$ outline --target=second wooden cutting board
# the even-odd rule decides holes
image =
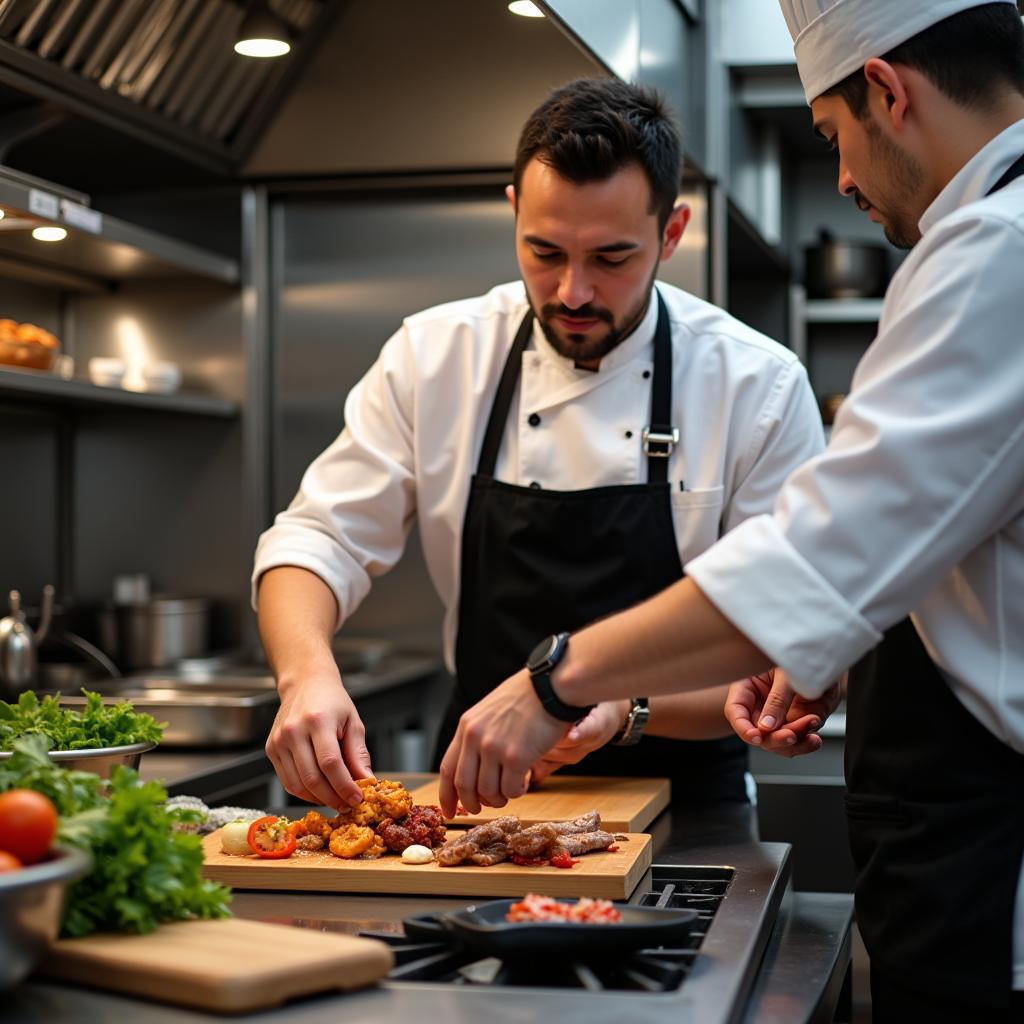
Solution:
[[[149,935],[101,934],[57,941],[40,968],[41,975],[216,1012],[240,1012],[281,1004],[290,998],[325,991],[359,989],[385,976],[393,964],[393,955],[385,943],[346,935],[326,934],[288,926],[236,919],[187,921],[165,924]]]
[[[476,825],[506,814],[517,815],[524,826],[544,821],[572,819],[595,808],[601,813],[602,828],[609,831],[634,833],[643,831],[668,804],[670,797],[670,781],[662,778],[593,777],[556,774],[543,781],[540,787],[512,801],[503,808],[482,807],[477,814],[461,814],[450,820],[456,825]],[[435,780],[411,791],[415,804],[438,804],[438,784]]]

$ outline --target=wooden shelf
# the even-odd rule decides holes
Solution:
[[[0,366],[0,400],[29,400],[83,408],[112,407],[132,408],[157,412],[170,412],[221,418],[235,418],[240,410],[237,403],[213,396],[183,393],[166,395],[134,392],[118,388],[101,387],[81,379],[65,380],[42,371],[22,370]]]
[[[826,299],[806,300],[803,306],[803,317],[806,323],[876,323],[880,317],[884,300],[880,298],[868,299]]]

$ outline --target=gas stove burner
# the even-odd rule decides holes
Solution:
[[[500,960],[468,946],[444,926],[443,915],[421,914],[404,919],[404,934],[365,932],[360,933],[389,943],[397,964],[388,977],[394,982],[428,981],[472,988],[501,987],[576,989],[592,992],[611,991],[666,992],[678,990],[697,959],[705,935],[734,874],[730,868],[654,867],[649,890],[633,896],[634,905],[694,909],[700,918],[682,948],[662,948],[578,957],[568,950],[562,958],[539,961],[536,956],[507,956]]]

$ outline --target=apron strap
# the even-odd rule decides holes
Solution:
[[[655,287],[658,306],[658,313],[654,344],[654,369],[652,385],[652,409],[651,426],[643,430],[644,449],[648,456],[648,478],[651,483],[667,482],[668,457],[678,441],[678,430],[671,426],[672,360],[670,323],[664,301]],[[493,477],[508,415],[520,375],[522,356],[531,337],[534,319],[532,311],[528,309],[519,327],[504,366],[487,424],[477,470],[479,476]]]
[[[531,336],[533,323],[533,314],[531,310],[527,310],[515,337],[504,367],[488,421],[477,470],[478,476],[493,477],[499,451],[513,396],[519,379],[522,356]]]
[[[666,483],[668,478],[668,462],[673,450],[679,439],[679,430],[671,425],[672,362],[671,332],[669,319],[663,298],[655,287],[654,293],[657,297],[658,307],[657,325],[654,343],[654,369],[652,385],[652,402],[651,425],[643,431],[644,450],[648,456],[648,483]]]

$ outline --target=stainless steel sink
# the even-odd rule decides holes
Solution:
[[[105,704],[128,699],[138,710],[147,712],[166,725],[161,743],[162,747],[191,746],[214,747],[238,745],[263,741],[269,732],[279,704],[274,679],[263,669],[261,674],[236,673],[204,677],[180,677],[169,674],[137,676],[91,683],[89,688],[102,694]],[[61,706],[80,708],[86,703],[83,695],[61,695]]]

